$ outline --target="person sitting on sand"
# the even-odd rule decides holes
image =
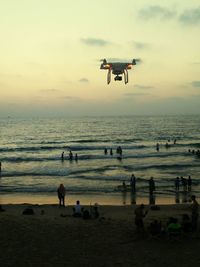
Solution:
[[[63,184],[60,184],[60,185],[57,190],[57,192],[59,200],[59,204],[60,208],[62,205],[64,208],[65,204],[65,192],[66,194],[65,188]]]
[[[98,205],[96,202],[93,207],[92,205],[90,210],[91,216],[91,218],[95,219],[99,218],[100,215],[98,209]]]
[[[76,217],[82,217],[84,209],[81,205],[79,199],[78,201],[77,199],[76,204],[73,208],[73,216]]]
[[[176,236],[180,235],[181,231],[181,224],[179,223],[177,218],[170,217],[169,220],[169,224],[168,222],[167,229],[170,237],[171,235]]]
[[[144,211],[144,204],[142,204],[136,208],[135,211],[135,224],[137,228],[138,233],[139,232],[143,232],[144,231],[144,227],[143,218],[147,215],[148,211],[146,211],[148,210]]]

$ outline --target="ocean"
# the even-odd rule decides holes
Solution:
[[[166,196],[174,198],[175,192],[174,180],[178,175],[186,178],[190,175],[192,179],[192,193],[200,197],[200,157],[188,151],[200,149],[200,116],[191,116],[126,116],[102,117],[44,118],[21,119],[17,118],[0,118],[0,160],[2,164],[0,183],[0,193],[9,195],[26,193],[43,195],[56,194],[57,187],[62,182],[65,186],[68,194],[83,194],[101,195],[107,197],[120,194],[118,187],[124,181],[129,184],[132,172],[136,177],[136,186],[137,196],[147,197],[149,192],[148,183],[150,176],[154,177],[156,188],[156,196]],[[78,155],[78,160],[69,160],[69,150]],[[120,160],[116,150],[119,145],[122,149],[122,157]],[[159,143],[159,151],[156,150],[156,143]],[[114,155],[109,155],[111,147]],[[60,158],[64,151],[64,160]],[[109,153],[104,153],[105,147]],[[166,143],[170,145],[166,149]]]

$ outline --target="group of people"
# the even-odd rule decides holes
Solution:
[[[182,185],[184,193],[185,192],[191,192],[192,188],[192,181],[191,176],[188,176],[188,179],[187,179],[182,176],[179,178],[180,177],[176,177],[175,182],[175,188],[176,192],[178,192],[180,188],[180,182]]]
[[[196,232],[198,228],[199,209],[199,205],[194,194],[191,197],[192,204],[190,208],[191,210],[191,215],[185,214],[182,215],[182,221],[180,224],[177,218],[171,217],[170,217],[168,222],[167,223],[166,227],[163,227],[162,222],[158,220],[154,220],[150,225],[149,228],[150,232],[152,235],[161,234],[161,232],[165,232],[166,234],[166,230],[169,234],[177,234],[182,232],[180,231],[187,232]],[[139,233],[144,232],[145,228],[144,227],[144,223],[143,221],[147,214],[148,214],[149,210],[145,210],[145,208],[144,204],[139,205],[135,210],[135,222],[136,228]]]
[[[196,150],[192,149],[194,150],[189,149],[188,152],[193,154],[194,155],[198,156],[199,158],[200,156],[200,150],[198,150],[200,149]]]
[[[95,219],[99,217],[98,205],[97,203],[93,206],[90,207],[90,210],[86,209],[81,205],[79,200],[77,200],[75,205],[72,210],[73,210],[73,216],[76,217],[81,217],[84,219],[89,219],[93,218]],[[65,200],[66,190],[63,184],[60,184],[57,190],[58,197],[59,201],[59,207],[65,207]]]
[[[167,150],[171,145],[171,140],[170,139],[166,142],[165,147]],[[160,148],[160,144],[158,142],[156,145],[156,149],[158,152]],[[176,139],[174,139],[173,142],[174,146],[176,143]]]
[[[74,156],[72,151],[70,149],[69,153],[68,158],[71,162],[71,160],[75,159],[75,161],[78,161],[78,157],[77,153],[74,155],[76,156]],[[64,150],[61,154],[61,156],[62,162],[65,158],[64,152],[65,154]]]

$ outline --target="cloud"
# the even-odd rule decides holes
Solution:
[[[136,49],[149,49],[150,47],[151,46],[147,43],[141,42],[135,42],[134,40],[133,44]]]
[[[200,81],[194,81],[191,83],[193,87],[200,88]]]
[[[81,42],[87,45],[92,46],[99,46],[103,47],[101,46],[106,46],[110,44],[110,42],[103,39],[89,38],[81,38]]]
[[[146,90],[154,88],[154,87],[146,85],[142,85],[136,84],[135,83],[134,88],[143,89],[141,90]]]
[[[163,20],[171,19],[172,18],[176,16],[176,12],[175,11],[168,9],[170,8],[163,7],[156,5],[152,5],[154,6],[149,6],[140,10],[139,12],[139,16],[141,19],[148,20],[157,18]]]
[[[199,8],[185,10],[179,17],[179,21],[184,24],[188,25],[192,25],[200,23],[200,7],[197,7]]]
[[[59,93],[62,91],[58,89],[52,89],[54,88],[50,89],[41,89],[40,92],[45,93]]]
[[[86,78],[81,78],[79,81],[79,82],[84,83],[88,83],[90,81]]]
[[[148,96],[152,94],[149,93],[127,93],[123,94],[123,96],[128,97],[142,96]]]

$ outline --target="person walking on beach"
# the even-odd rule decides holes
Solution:
[[[149,181],[149,191],[150,195],[154,195],[153,194],[155,190],[155,183],[153,177],[151,177]]]
[[[62,184],[61,183],[57,190],[58,197],[59,201],[59,205],[60,207],[63,206],[64,208],[65,204],[65,195],[66,191],[64,185]]]
[[[143,220],[146,215],[147,215],[148,211],[149,210],[144,211],[144,204],[142,204],[136,208],[135,211],[135,224],[137,228],[137,231],[141,233],[142,232],[144,232],[144,225]]]
[[[196,199],[196,197],[197,196],[193,195],[191,197],[192,202],[191,209],[192,212],[191,217],[192,229],[194,232],[197,231],[198,222],[199,212],[199,205]]]

